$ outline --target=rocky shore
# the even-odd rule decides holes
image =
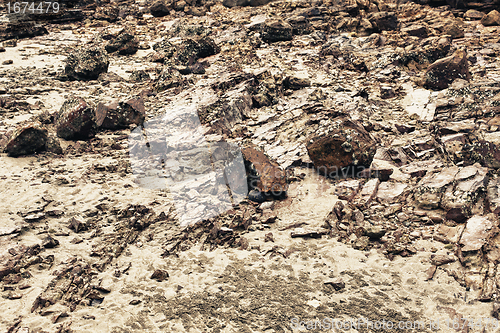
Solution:
[[[6,3],[0,4],[0,304],[0,332],[288,332],[333,330],[326,323],[352,321],[346,332],[398,331],[400,322],[422,332],[499,332],[500,244],[500,12],[500,1],[366,0],[179,0],[61,0],[40,12],[10,13]],[[387,324],[380,329],[367,326],[368,321]]]

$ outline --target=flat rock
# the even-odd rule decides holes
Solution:
[[[108,129],[113,129],[128,128],[128,126],[133,124],[137,125],[141,125],[145,118],[145,110],[143,98],[139,96],[121,100],[123,101],[115,101],[108,104],[99,103],[96,107],[95,113],[97,126]]]
[[[48,132],[38,121],[20,126],[13,131],[6,143],[5,150],[9,156],[15,157],[23,155],[27,155],[35,153],[35,152],[45,150],[48,137]]]
[[[82,47],[77,49],[68,55],[65,66],[65,74],[68,78],[76,80],[96,80],[99,76],[99,74],[107,72],[109,65],[109,60],[106,52],[103,48],[96,46],[92,46],[90,47]]]
[[[468,219],[466,226],[459,243],[463,246],[461,251],[476,251],[482,248],[487,241],[492,236],[490,232],[494,225],[494,222],[490,221],[487,217],[476,215]]]

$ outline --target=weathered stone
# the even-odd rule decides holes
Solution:
[[[11,23],[4,23],[0,24],[0,41],[8,40],[13,39],[18,39],[27,38],[44,35],[48,33],[47,29],[42,25],[31,22],[13,22]]]
[[[70,53],[66,60],[65,69],[65,74],[68,78],[76,80],[96,80],[101,73],[105,73],[108,71],[109,63],[107,54],[105,50],[96,46],[90,47],[82,47]]]
[[[489,26],[500,25],[500,14],[497,10],[493,10],[491,11],[481,19],[481,23],[486,26]]]
[[[258,189],[260,192],[275,196],[280,196],[285,195],[288,189],[288,185],[286,175],[283,169],[274,161],[270,159],[262,152],[252,147],[246,147],[241,150],[244,159],[247,172],[248,185],[250,190]]]
[[[113,53],[116,52],[121,55],[129,55],[134,54],[137,52],[139,44],[138,41],[134,35],[125,29],[121,29],[118,33],[114,34],[110,34],[106,35],[106,39],[109,39],[105,46],[105,50],[109,53]]]
[[[141,125],[145,118],[145,109],[143,100],[141,96],[131,98],[118,102],[116,101],[106,105],[102,103],[98,104],[95,111],[96,117],[96,123],[100,128],[113,129],[128,128],[128,126],[133,124],[137,125]]]
[[[392,203],[398,201],[400,197],[405,191],[409,186],[406,184],[395,182],[383,182],[379,186],[376,198],[379,202]]]
[[[417,204],[421,208],[430,210],[438,208],[447,185],[451,184],[454,180],[456,174],[460,171],[458,167],[443,168],[442,172],[426,175],[419,183],[414,196]]]
[[[291,237],[294,238],[300,237],[309,238],[321,238],[321,236],[327,234],[327,230],[326,229],[318,228],[295,228],[291,233]]]
[[[367,18],[373,26],[375,32],[387,31],[396,30],[398,25],[398,20],[396,14],[393,12],[377,12],[375,13],[370,13]]]
[[[173,46],[175,50],[172,55],[173,60],[177,63],[184,65],[188,65],[194,63],[199,59],[208,57],[216,54],[220,52],[220,48],[211,38],[207,37],[199,37],[195,38],[186,38],[180,43]]]
[[[466,51],[464,50],[457,50],[453,55],[439,60],[430,65],[424,74],[424,87],[437,90],[445,89],[457,78],[469,80],[471,79]]]
[[[166,280],[169,278],[169,274],[166,270],[160,269],[158,269],[154,271],[150,278],[153,279],[158,280],[156,281],[161,282]]]
[[[367,207],[372,201],[375,197],[380,181],[378,178],[374,178],[376,179],[371,179],[365,183],[362,189],[358,193],[353,200],[353,204],[359,207]]]
[[[287,41],[292,40],[292,33],[293,31],[292,26],[284,21],[277,19],[270,19],[265,21],[262,27],[261,37],[264,42],[268,43],[272,43],[280,41]]]
[[[312,137],[306,142],[306,146],[309,156],[318,170],[333,178],[338,177],[341,169],[351,165],[369,167],[372,161],[376,151],[375,141],[365,129],[358,123],[346,118],[340,118],[335,122],[335,127],[327,134]]]
[[[55,122],[57,134],[61,138],[69,140],[84,140],[95,136],[96,130],[96,125],[92,108],[82,98],[76,97],[69,97],[63,104],[58,114]]]
[[[16,157],[22,155],[28,155],[40,151],[45,150],[48,139],[47,129],[41,127],[41,123],[35,122],[20,126],[13,131],[6,143],[5,150],[9,156]]]
[[[443,30],[443,35],[449,35],[453,38],[463,38],[465,33],[464,34],[464,29],[460,21],[452,20],[446,23]]]
[[[423,38],[427,37],[428,33],[428,30],[426,26],[422,25],[412,25],[401,29],[401,32],[407,33],[408,35]]]
[[[500,178],[497,178],[490,180],[487,187],[487,200],[490,211],[495,214],[500,215]]]
[[[481,20],[485,15],[485,14],[479,11],[472,9],[468,9],[464,14],[464,18],[471,20]]]
[[[463,225],[459,225],[456,227],[450,227],[443,224],[440,224],[437,228],[434,235],[434,239],[440,241],[444,243],[448,243],[455,244],[459,241],[462,233],[465,226]]]
[[[456,261],[456,258],[454,256],[448,255],[438,255],[432,254],[431,257],[431,264],[437,266],[439,266],[454,262]]]
[[[334,191],[335,194],[342,200],[348,200],[348,201],[352,200],[357,193],[361,187],[361,181],[359,180],[351,180],[349,181],[344,181],[335,186]]]
[[[466,138],[464,134],[461,133],[457,134],[453,134],[441,137],[441,141],[446,151],[452,160],[456,162],[461,161],[463,158],[462,150],[464,145],[466,144]]]
[[[368,236],[371,240],[375,240],[379,239],[385,235],[387,231],[383,228],[379,226],[369,226],[371,227],[364,228],[364,235]]]
[[[223,0],[223,5],[230,8],[240,6],[245,6],[249,5],[249,0]]]
[[[152,15],[155,17],[162,17],[170,14],[169,10],[165,2],[166,1],[160,0],[159,1],[155,1],[151,6],[149,10],[150,10],[151,15]]]
[[[490,221],[487,217],[475,215],[468,220],[464,231],[462,235],[459,244],[463,245],[462,250],[463,252],[470,251],[476,251],[482,248],[483,246],[489,239],[492,236],[490,230],[494,227],[494,222]]]

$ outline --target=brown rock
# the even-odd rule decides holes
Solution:
[[[500,14],[497,10],[493,10],[491,11],[481,19],[481,23],[485,26],[489,26],[500,25]]]
[[[271,19],[265,21],[262,27],[261,37],[264,42],[268,43],[272,43],[280,41],[287,41],[292,40],[292,34],[293,30],[291,25],[284,21],[277,19]]]
[[[339,177],[341,169],[351,165],[365,167],[369,167],[376,152],[375,141],[363,127],[358,123],[346,118],[342,118],[336,122],[334,129],[327,134],[324,134],[310,138],[306,144],[307,151],[317,170],[332,178]]]
[[[366,182],[361,190],[355,197],[353,201],[354,204],[359,207],[364,207],[368,206],[375,197],[380,181],[378,178],[374,178],[376,179],[371,179],[367,182]]]
[[[34,122],[23,125],[14,130],[6,141],[5,151],[9,154],[7,155],[14,157],[24,155],[28,155],[40,151],[45,150],[48,138],[46,129],[42,128],[40,123]]]
[[[276,196],[284,195],[288,189],[288,185],[285,172],[276,162],[270,159],[262,152],[252,147],[246,147],[241,150],[245,163],[250,190],[257,189],[263,193],[270,193]]]
[[[425,209],[429,209],[429,210],[438,208],[447,185],[451,184],[459,170],[459,167],[451,167],[442,170],[441,172],[427,175],[420,181],[414,196],[416,202],[419,207]]]
[[[84,140],[93,137],[96,132],[96,125],[94,119],[94,113],[91,107],[82,98],[76,97],[69,97],[63,104],[57,116],[55,125],[56,125],[57,136],[67,140]]]
[[[169,277],[169,275],[167,271],[166,270],[158,269],[156,270],[155,270],[151,277],[151,279],[154,279],[158,281],[159,282],[161,282],[168,279]]]
[[[440,59],[435,62],[428,67],[424,74],[424,87],[435,90],[441,90],[446,88],[457,78],[469,80],[471,79],[466,51],[464,50],[457,50],[454,54],[448,57]]]
[[[134,124],[137,125],[141,125],[145,118],[145,109],[143,100],[141,96],[131,98],[118,102],[115,101],[106,105],[102,103],[99,103],[96,108],[96,123],[98,127],[109,129],[115,129],[126,128],[130,125]]]
[[[485,14],[479,11],[472,9],[470,9],[465,12],[464,17],[465,18],[469,20],[481,20],[485,15]]]
[[[490,232],[494,225],[494,222],[490,221],[487,217],[475,215],[468,220],[464,231],[461,237],[459,244],[464,246],[460,249],[464,252],[469,251],[476,251],[482,248],[487,241],[492,236]]]

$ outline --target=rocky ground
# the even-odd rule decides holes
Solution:
[[[500,238],[498,220],[500,212],[500,18],[498,1],[287,0],[269,2],[265,0],[96,1],[62,0],[42,13],[9,14],[6,2],[0,5],[0,167],[0,331],[10,332],[200,332],[397,331],[399,322],[421,332],[497,332],[500,303]],[[331,320],[356,321],[352,326],[333,329]],[[367,320],[386,324],[381,327],[368,327]]]

